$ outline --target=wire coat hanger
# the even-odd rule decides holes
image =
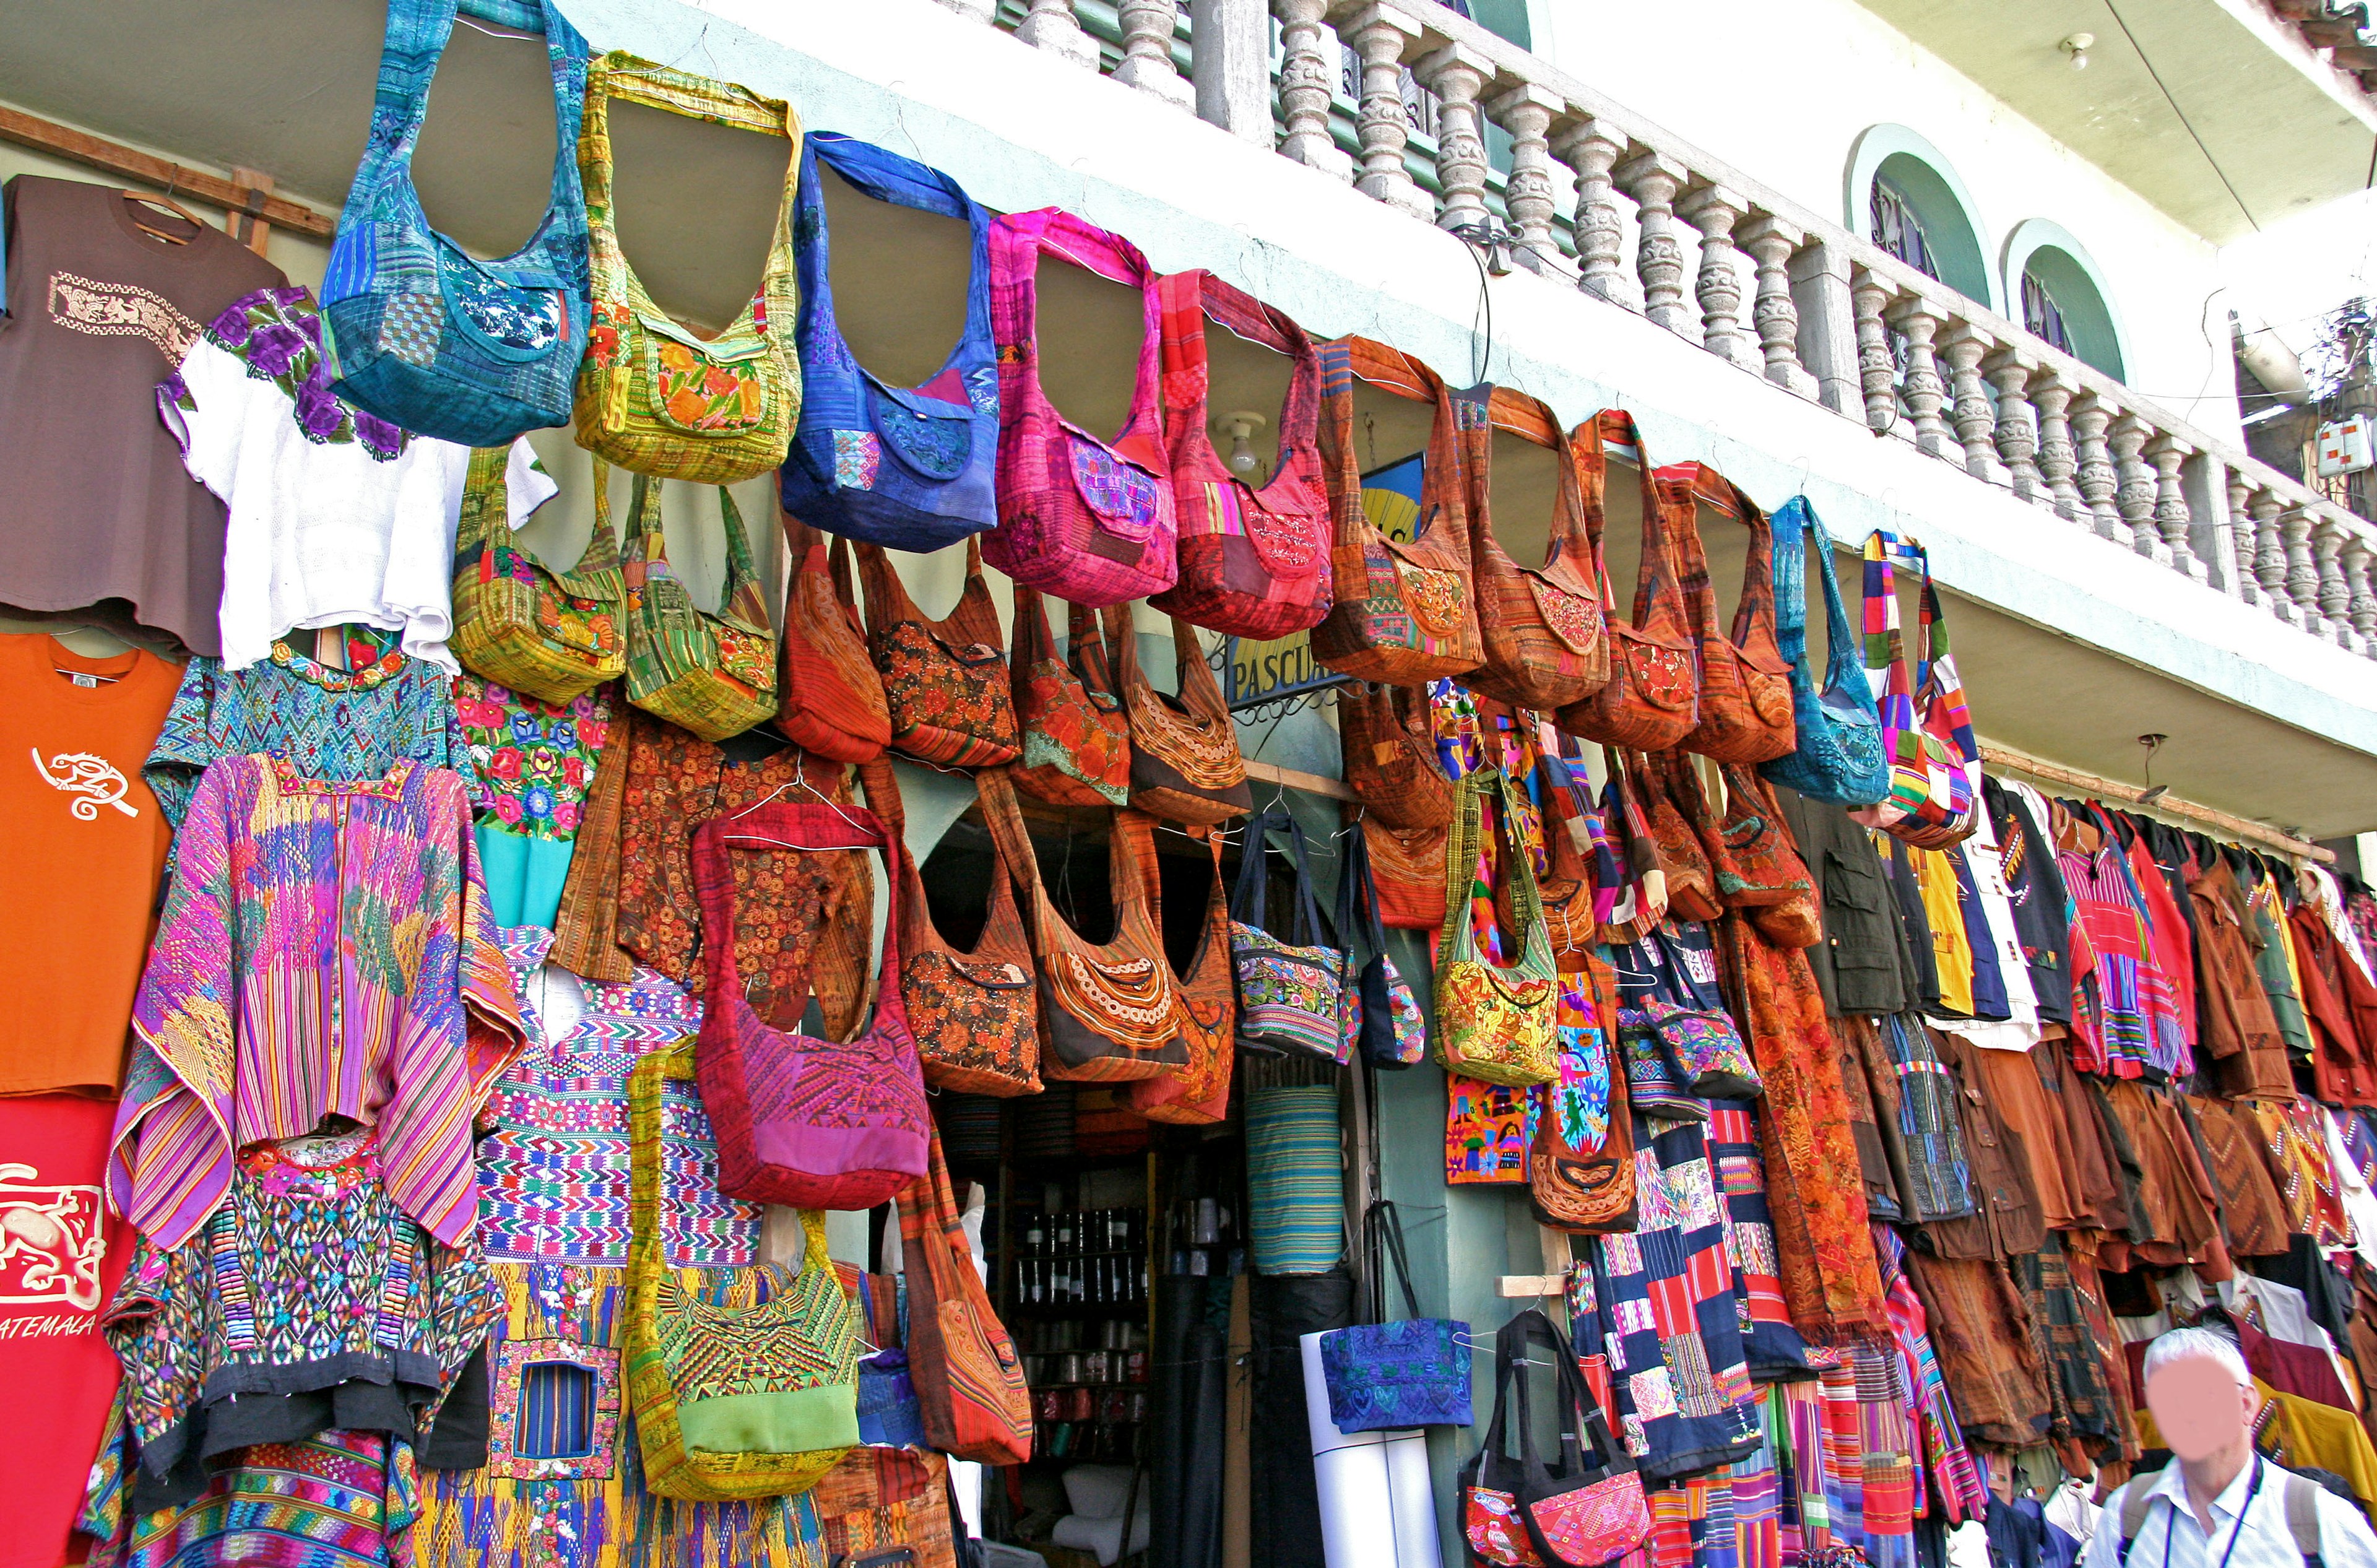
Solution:
[[[843,808],[806,779],[806,752],[799,754],[794,777],[723,820],[729,824],[774,801],[794,788],[806,788],[859,834],[867,835],[870,831],[854,818]],[[865,843],[846,844],[794,844],[762,835],[728,833],[729,843],[763,844],[805,853],[822,853],[830,851],[882,849],[887,836],[878,831]]]

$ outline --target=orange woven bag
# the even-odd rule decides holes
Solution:
[[[1593,696],[1558,710],[1556,724],[1578,736],[1645,751],[1665,750],[1678,742],[1696,724],[1698,679],[1689,612],[1677,580],[1670,533],[1677,509],[1674,499],[1663,493],[1630,415],[1612,409],[1580,425],[1572,437],[1585,488],[1586,521],[1598,575],[1606,585],[1607,441],[1627,441],[1635,446],[1641,486],[1642,548],[1631,621],[1608,620],[1609,678]]]
[[[1680,519],[1675,533],[1680,581],[1702,655],[1698,724],[1677,745],[1724,762],[1754,763],[1786,756],[1797,747],[1789,664],[1782,656],[1778,640],[1773,570],[1773,536],[1766,514],[1732,483],[1705,463],[1691,462],[1661,470],[1660,478],[1675,486]],[[1750,549],[1730,640],[1719,632],[1705,550],[1695,515],[1701,504],[1742,521],[1750,534]]]
[[[827,537],[789,513],[781,513],[788,561],[794,563],[780,640],[781,676],[777,726],[796,747],[843,763],[866,763],[879,758],[890,740],[890,720],[883,685],[870,659],[853,598],[848,541],[836,538],[829,549]]]
[[[1610,659],[1600,577],[1585,513],[1585,480],[1575,442],[1540,400],[1497,387],[1489,398],[1489,427],[1463,433],[1470,476],[1470,523],[1473,571],[1486,662],[1462,678],[1464,685],[1517,707],[1551,711],[1587,699],[1608,682]],[[1492,436],[1499,429],[1551,450],[1559,460],[1559,479],[1543,567],[1521,569],[1501,546],[1491,524],[1489,499]]]

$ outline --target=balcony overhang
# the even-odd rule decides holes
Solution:
[[[2219,245],[2366,186],[2377,131],[2377,106],[2351,75],[2335,69],[2260,0],[2133,0],[2115,12],[2098,0],[1861,0],[1870,10],[2027,119],[2198,233]],[[2060,42],[2082,30],[2095,35],[2087,69],[2074,71]]]

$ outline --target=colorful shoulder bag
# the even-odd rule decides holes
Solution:
[[[1284,315],[1202,269],[1166,275],[1158,284],[1163,303],[1162,362],[1166,449],[1178,518],[1178,581],[1151,604],[1208,629],[1250,640],[1273,640],[1313,628],[1328,612],[1333,598],[1330,514],[1318,443],[1320,371],[1316,349],[1303,329]],[[1246,340],[1291,357],[1295,364],[1279,419],[1276,467],[1260,485],[1228,467],[1215,449],[1209,426],[1208,318]]]
[[[1470,1426],[1473,1422],[1469,1325],[1465,1321],[1422,1317],[1412,1284],[1400,1214],[1391,1201],[1371,1203],[1364,1216],[1370,1259],[1382,1252],[1395,1273],[1408,1316],[1401,1320],[1359,1324],[1323,1334],[1319,1346],[1332,1422],[1343,1432],[1407,1430],[1430,1425]]]
[[[1014,702],[1021,736],[1021,758],[1009,774],[1019,790],[1051,804],[1081,807],[1129,805],[1132,760],[1129,720],[1097,614],[1077,604],[1069,605],[1069,635],[1063,658],[1055,650],[1041,593],[1018,584],[1013,590],[1011,667]]]
[[[1232,959],[1228,892],[1221,870],[1221,834],[1204,833],[1211,866],[1206,911],[1187,968],[1174,967],[1181,1011],[1178,1025],[1188,1059],[1181,1067],[1158,1077],[1135,1081],[1129,1086],[1129,1109],[1153,1122],[1206,1126],[1226,1119],[1235,1059],[1236,993]],[[1117,817],[1116,831],[1131,834],[1148,873],[1145,881],[1152,899],[1160,896],[1160,877],[1154,868],[1153,820],[1129,812]],[[1151,912],[1159,929],[1164,926],[1160,905]]]
[[[626,672],[626,585],[615,538],[607,515],[601,516],[580,557],[567,571],[554,571],[517,540],[507,524],[508,447],[489,447],[472,451],[460,511],[452,578],[453,629],[448,641],[460,662],[472,673],[523,694],[560,706]]]
[[[1162,305],[1156,275],[1135,245],[1057,208],[999,217],[991,226],[992,321],[999,365],[997,468],[999,526],[987,536],[986,559],[1018,582],[1099,609],[1162,592],[1174,585],[1177,575],[1176,505],[1164,440],[1159,389]],[[1044,252],[1142,293],[1143,325],[1134,400],[1123,428],[1112,442],[1102,442],[1064,420],[1042,389],[1038,356],[1035,273]]]
[[[1248,821],[1232,907],[1231,945],[1238,995],[1238,1041],[1243,1047],[1261,1053],[1314,1057],[1343,1065],[1348,1059],[1359,1030],[1359,991],[1349,954],[1323,925],[1313,897],[1303,832],[1291,813],[1268,811]],[[1295,880],[1298,941],[1284,940],[1265,929],[1270,828],[1285,829]]]
[[[1183,616],[1171,617],[1177,697],[1158,691],[1141,671],[1129,607],[1115,606],[1105,613],[1105,639],[1116,661],[1122,695],[1130,724],[1131,807],[1152,815],[1191,826],[1218,824],[1252,809],[1252,797],[1233,718],[1194,628]]]
[[[627,594],[626,680],[629,701],[711,742],[732,737],[773,716],[777,710],[778,650],[738,509],[726,488],[718,491],[726,546],[727,570],[721,610],[714,616],[699,610],[667,560],[658,485],[640,473],[633,477],[624,571]],[[609,529],[608,467],[600,458],[593,463],[597,532]]]
[[[1411,686],[1474,670],[1485,657],[1472,587],[1463,432],[1487,419],[1484,398],[1457,399],[1432,370],[1399,352],[1361,338],[1345,338],[1320,349],[1321,383],[1320,450],[1332,519],[1333,608],[1311,633],[1312,652],[1324,665],[1344,676]],[[1391,394],[1434,405],[1434,418],[1418,484],[1419,501],[1406,538],[1392,537],[1371,515],[1354,433],[1356,378]]]
[[[1834,567],[1832,541],[1805,497],[1794,497],[1774,514],[1773,557],[1778,650],[1790,667],[1796,747],[1791,752],[1759,764],[1762,776],[1813,800],[1855,807],[1876,806],[1890,791],[1890,771],[1874,693],[1860,664],[1858,639],[1847,617]],[[1827,623],[1827,664],[1821,690],[1813,679],[1808,651],[1806,580],[1821,579]]]
[[[1405,830],[1380,822],[1364,824],[1382,924],[1392,928],[1437,932],[1444,922],[1450,826]]]
[[[639,473],[700,483],[734,485],[781,465],[801,412],[800,365],[792,333],[797,299],[791,223],[803,161],[800,122],[788,102],[614,51],[595,60],[587,78],[583,131],[577,145],[588,213],[593,320],[576,394],[577,441],[599,455]],[[621,248],[615,220],[607,105],[614,99],[790,140],[784,187],[760,284],[738,317],[715,336],[704,337],[675,320],[652,301]]]
[[[830,804],[769,802],[703,824],[693,836],[692,868],[701,919],[705,999],[698,1059],[703,1096],[716,1129],[722,1192],[749,1202],[848,1210],[872,1208],[924,1173],[930,1124],[914,1040],[910,1033],[902,992],[899,936],[904,845],[869,811]],[[880,964],[873,985],[874,1016],[855,1038],[842,1043],[774,1028],[747,1003],[737,966],[733,854],[807,853],[879,849],[890,870],[884,893],[890,904]]]
[[[1472,557],[1485,663],[1461,679],[1465,686],[1517,707],[1553,711],[1588,698],[1608,680],[1610,657],[1601,585],[1592,537],[1584,517],[1585,483],[1575,438],[1561,429],[1548,406],[1531,397],[1496,387],[1488,402],[1490,426],[1469,433]],[[1493,533],[1489,502],[1492,438],[1501,430],[1552,451],[1559,461],[1559,481],[1542,567],[1520,569]]]
[[[998,425],[997,356],[991,331],[987,214],[949,175],[881,148],[831,132],[815,132],[803,143],[794,234],[800,305],[795,334],[802,381],[799,422],[779,481],[783,507],[815,527],[891,548],[926,553],[997,525],[994,476]],[[890,388],[857,364],[840,330],[834,309],[826,209],[817,166],[820,162],[877,201],[964,221],[972,231],[972,255],[963,332],[940,371],[916,389]]]
[[[871,654],[887,693],[892,749],[938,768],[998,767],[1017,760],[1021,748],[997,609],[981,573],[982,551],[977,538],[966,542],[967,580],[957,605],[942,620],[926,619],[909,596],[893,565],[878,545],[856,545]]]
[[[1653,1520],[1639,1472],[1609,1429],[1590,1392],[1567,1337],[1540,1309],[1530,1309],[1514,1316],[1496,1335],[1496,1406],[1480,1452],[1464,1466],[1459,1478],[1463,1534],[1475,1559],[1494,1568],[1601,1568],[1640,1547],[1650,1534]],[[1559,1457],[1557,1466],[1547,1465],[1537,1452],[1529,1390],[1530,1348],[1546,1347],[1556,1372]],[[1510,1405],[1516,1403],[1517,1458],[1509,1454]]]
[[[1927,554],[1919,543],[1877,530],[1868,539],[1865,554],[1865,664],[1878,690],[1884,746],[1891,763],[1890,793],[1877,805],[1851,814],[1863,826],[1879,828],[1917,848],[1946,849],[1972,835],[1981,812],[1979,754],[1961,682],[1950,653],[1948,635]],[[1920,674],[1910,683],[1890,557],[1894,553],[1919,563],[1922,574]]]
[[[1436,1047],[1439,1066],[1485,1082],[1513,1086],[1550,1083],[1558,1076],[1557,1035],[1554,1026],[1556,976],[1531,858],[1516,830],[1516,792],[1499,769],[1489,765],[1464,775],[1456,785],[1454,816],[1445,868],[1445,907],[1435,976]],[[1511,885],[1511,902],[1522,952],[1507,965],[1480,949],[1472,900],[1493,904],[1483,817],[1490,795],[1499,846],[1492,861]]]
[[[501,260],[481,261],[430,227],[412,179],[412,162],[436,70],[455,24],[456,0],[390,0],[367,148],[349,193],[319,294],[332,390],[353,406],[415,433],[470,447],[503,447],[528,430],[568,424],[573,380],[589,339],[589,221],[576,159],[588,66],[588,44],[550,0],[530,0],[520,8],[542,17],[555,106],[556,149],[547,214],[525,245]]]
[[[1633,421],[1624,411],[1607,410],[1579,426],[1573,437],[1585,486],[1585,518],[1606,600],[1609,591],[1606,554],[1608,443],[1631,443],[1640,478],[1641,552],[1630,622],[1609,616],[1606,628],[1611,659],[1607,682],[1590,697],[1558,710],[1557,725],[1582,737],[1647,751],[1665,750],[1680,741],[1698,722],[1699,672],[1690,615],[1678,581],[1673,539],[1677,505],[1658,482]],[[1681,515],[1685,523],[1691,520],[1688,505]]]
[[[856,1404],[861,1319],[828,1255],[823,1215],[815,1209],[803,1210],[804,1254],[799,1272],[788,1278],[775,1269],[754,1271],[770,1288],[763,1302],[726,1304],[687,1287],[664,1256],[663,1083],[694,1078],[697,1047],[690,1042],[655,1050],[639,1059],[630,1078],[631,1206],[625,1378],[640,1442],[645,1486],[656,1496],[711,1502],[778,1496],[806,1490],[860,1441]]]
[[[1386,950],[1386,932],[1372,876],[1366,827],[1359,820],[1344,831],[1337,925],[1339,938],[1347,943],[1349,960],[1357,932],[1373,955],[1360,967],[1354,984],[1358,997],[1359,1047],[1362,1054],[1374,1067],[1392,1070],[1415,1066],[1427,1057],[1426,1015],[1409,984],[1402,977]]]
[[[881,679],[874,668],[854,604],[848,542],[828,539],[789,511],[781,512],[790,579],[785,598],[777,729],[803,750],[843,763],[866,763],[879,758],[890,740],[889,706]]]
[[[1147,885],[1154,871],[1134,846],[1132,832],[1112,832],[1107,855],[1115,911],[1114,938],[1104,944],[1088,942],[1070,928],[1045,889],[1011,783],[1002,769],[976,774],[984,820],[1011,874],[1021,883],[1029,905],[1042,1007],[1044,1077],[1078,1082],[1117,1082],[1155,1077],[1183,1067],[1189,1058],[1181,1025],[1178,986],[1152,915]],[[1137,814],[1117,811],[1118,822]]]
[[[1337,688],[1343,779],[1372,818],[1392,828],[1442,830],[1451,820],[1451,785],[1436,746],[1430,703],[1424,689],[1350,681]]]
[[[1677,746],[1721,761],[1755,763],[1788,754],[1795,743],[1789,664],[1780,652],[1777,636],[1771,530],[1765,513],[1741,491],[1707,464],[1694,462],[1663,470],[1660,478],[1676,485],[1678,526],[1675,533],[1685,597],[1699,638],[1701,674],[1698,724]],[[1718,631],[1714,591],[1697,513],[1702,505],[1742,521],[1750,534],[1750,546],[1730,639]]]
[[[1033,1455],[1033,1415],[1022,1362],[994,1309],[973,1263],[937,1132],[928,1144],[928,1174],[899,1192],[903,1263],[911,1300],[906,1340],[912,1376],[930,1447],[952,1456],[995,1466],[1021,1464]]]
[[[1618,1057],[1616,979],[1608,964],[1590,953],[1579,968],[1561,973],[1556,1016],[1560,1056],[1559,1079],[1547,1087],[1527,1156],[1531,1207],[1541,1224],[1572,1234],[1621,1234],[1637,1229],[1637,1191],[1627,1079]]]

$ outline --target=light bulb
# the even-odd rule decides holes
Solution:
[[[2079,32],[2068,36],[2058,45],[2068,56],[2072,68],[2077,71],[2086,70],[2089,63],[2088,52],[2096,41],[2092,33]]]
[[[1232,448],[1227,459],[1227,466],[1235,473],[1242,475],[1252,474],[1260,466],[1260,460],[1251,443],[1249,431],[1243,423],[1234,425]]]
[[[1252,437],[1269,424],[1268,419],[1260,413],[1244,410],[1230,410],[1215,417],[1211,426],[1217,442],[1224,435],[1229,438],[1229,450],[1224,461],[1227,468],[1243,482],[1256,482],[1260,474],[1262,462],[1252,443]]]

